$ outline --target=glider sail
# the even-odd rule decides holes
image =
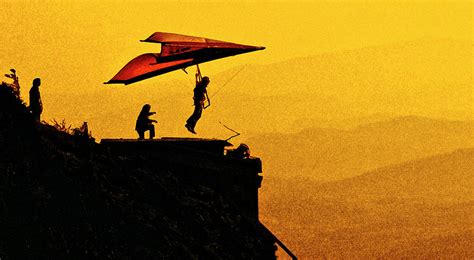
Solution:
[[[245,45],[198,37],[177,34],[171,33],[157,32],[141,42],[161,43],[161,53],[151,53],[143,54],[133,59],[127,64],[110,80],[105,84],[129,84],[179,69],[184,69],[190,66],[226,57],[265,49],[264,47]]]

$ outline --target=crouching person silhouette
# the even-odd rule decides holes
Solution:
[[[144,139],[145,133],[146,131],[150,131],[150,139],[153,139],[155,135],[155,129],[153,123],[157,123],[157,121],[149,118],[149,116],[156,114],[156,112],[150,112],[151,107],[149,104],[145,104],[142,109],[138,117],[136,122],[136,126],[135,130],[138,132],[139,138],[140,140]]]

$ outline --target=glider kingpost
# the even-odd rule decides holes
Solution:
[[[104,84],[129,84],[156,76],[176,70],[185,69],[190,66],[226,57],[265,49],[265,47],[244,45],[199,37],[190,36],[171,33],[157,32],[141,42],[161,43],[161,53],[149,53],[143,54],[135,58],[128,63],[110,80]]]

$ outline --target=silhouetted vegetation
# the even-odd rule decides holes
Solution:
[[[52,126],[57,130],[61,132],[65,132],[66,133],[71,134],[71,125],[68,125],[65,120],[64,118],[61,122],[56,121],[58,120],[52,119]]]

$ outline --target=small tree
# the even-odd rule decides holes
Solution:
[[[13,92],[18,99],[20,99],[20,89],[19,78],[16,73],[16,70],[14,69],[10,69],[11,74],[5,74],[6,77],[9,78],[13,79],[13,83],[10,84],[6,83],[13,91]]]
[[[52,119],[53,127],[57,130],[61,132],[67,133],[69,134],[73,133],[71,131],[71,125],[67,125],[65,119],[59,122],[54,119]]]

